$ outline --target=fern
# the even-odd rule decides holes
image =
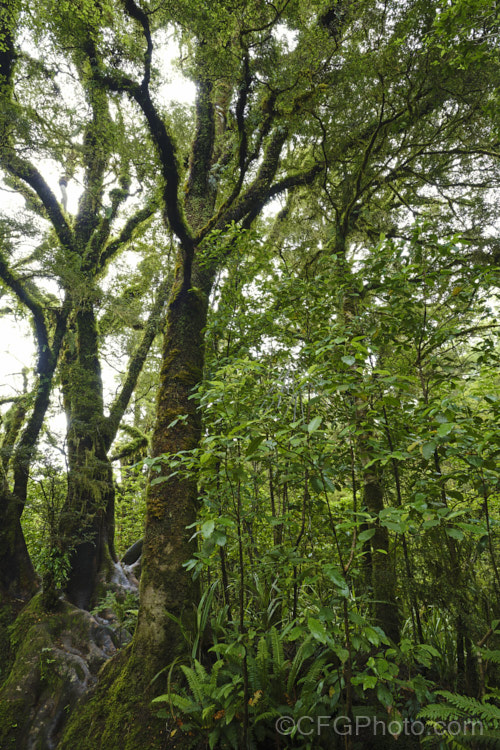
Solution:
[[[257,654],[255,659],[256,673],[256,679],[254,687],[257,689],[262,689],[267,684],[269,677],[269,653],[265,636],[264,636],[259,639],[259,642],[257,648]]]
[[[273,670],[276,675],[280,675],[283,670],[284,664],[284,659],[283,642],[276,628],[272,627],[270,631],[270,635],[271,643],[274,665],[274,670]]]
[[[500,664],[500,650],[493,650],[485,649],[480,652],[481,656],[484,661],[490,661],[496,664]]]
[[[182,712],[189,714],[193,712],[193,709],[197,709],[197,705],[190,699],[183,696],[176,694],[172,693],[168,695],[163,695],[158,697],[153,700],[153,703],[166,701],[169,700],[177,708]]]
[[[300,646],[295,655],[288,677],[286,689],[288,694],[290,695],[294,686],[299,672],[305,660],[310,654],[310,645],[312,638],[310,635]]]
[[[451,693],[447,691],[437,691],[437,694],[443,697],[453,706],[460,711],[462,716],[469,717],[478,717],[485,722],[492,725],[495,728],[500,725],[500,708],[492,704],[481,702],[472,697]]]
[[[500,725],[500,707],[484,701],[479,701],[472,697],[453,693],[446,691],[436,691],[437,696],[444,698],[445,702],[428,705],[420,711],[419,718],[427,719],[427,723],[430,728],[434,727],[436,731],[434,738],[430,736],[424,739],[424,744],[433,744],[438,735],[448,748],[455,750],[462,750],[469,747],[475,748],[492,747],[496,748],[500,746],[500,733],[498,729]],[[460,732],[451,731],[451,722],[458,722],[463,725]]]
[[[182,665],[181,668],[187,680],[192,693],[197,702],[201,704],[204,702],[204,697],[202,684],[202,680],[192,668]],[[195,664],[197,663],[195,659]]]
[[[326,655],[314,661],[304,677],[299,682],[303,687],[303,691],[307,693],[313,691],[317,688],[318,678],[327,660]]]

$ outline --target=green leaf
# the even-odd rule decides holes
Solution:
[[[461,530],[454,528],[446,528],[446,534],[450,537],[451,537],[460,541],[464,539],[464,534]]]
[[[323,492],[324,490],[324,486],[322,481],[320,477],[314,475],[311,479],[311,485],[314,491],[319,494]]]
[[[436,444],[430,441],[423,444],[421,450],[423,457],[427,460],[429,460],[434,454],[436,448]]]
[[[398,533],[404,533],[406,527],[401,523],[396,521],[381,519],[381,526],[383,526],[389,530]]]
[[[325,628],[321,622],[314,618],[310,617],[308,619],[308,627],[310,632],[315,639],[318,640],[324,644],[326,644],[327,637],[327,633]]]
[[[440,437],[444,437],[449,434],[452,430],[455,424],[451,423],[442,423],[444,424],[440,424],[437,430],[437,435]]]
[[[377,683],[377,677],[372,675],[366,675],[363,679],[363,690],[371,689],[375,688],[375,687]]]
[[[253,438],[252,438],[246,452],[246,456],[249,456],[256,452],[256,451],[265,438],[265,436],[258,436]]]
[[[341,361],[345,363],[346,365],[351,366],[356,362],[355,357],[348,355],[347,356],[343,356],[341,359]]]
[[[224,546],[227,542],[227,536],[222,531],[216,530],[215,530],[213,534],[213,538],[215,542],[218,546]]]
[[[204,522],[201,528],[201,532],[202,536],[206,539],[210,537],[213,534],[215,526],[215,521],[213,520],[209,520],[205,522]]]
[[[385,706],[392,706],[393,702],[393,698],[391,693],[387,687],[383,683],[379,683],[377,687],[377,697],[380,702]]]
[[[315,416],[310,422],[307,427],[308,432],[311,433],[317,430],[321,423],[322,419],[323,418],[319,416]]]
[[[325,569],[325,573],[328,579],[334,583],[334,584],[339,590],[340,595],[346,598],[349,596],[349,588],[344,578],[338,569],[332,566],[326,566]]]
[[[358,535],[358,541],[363,542],[367,541],[372,538],[375,534],[376,530],[374,529],[369,529],[362,532]]]

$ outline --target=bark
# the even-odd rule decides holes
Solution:
[[[71,602],[85,609],[90,607],[98,593],[98,582],[106,576],[112,562],[116,560],[114,545],[114,514],[115,492],[112,467],[109,451],[129,402],[148,352],[160,325],[167,293],[172,283],[167,278],[159,287],[142,339],[130,361],[124,384],[111,407],[109,417],[104,416],[103,390],[99,358],[99,336],[92,298],[83,301],[74,321],[73,328],[74,351],[67,345],[65,355],[63,386],[68,422],[68,491],[62,518],[60,536],[72,551],[70,575],[66,591]]]
[[[400,637],[400,625],[395,593],[395,575],[392,551],[390,545],[388,530],[376,520],[374,524],[375,533],[371,540],[370,571],[374,605],[375,618],[378,624],[391,639],[397,643]],[[384,509],[383,490],[380,477],[374,471],[366,470],[363,477],[364,485],[364,503],[368,512],[376,516]]]
[[[166,481],[149,485],[147,500],[147,518],[142,561],[141,588],[141,608],[134,643],[134,651],[155,661],[154,655],[159,656],[158,669],[170,662],[185,649],[180,630],[173,627],[167,612],[184,622],[188,628],[199,596],[198,584],[182,565],[193,555],[196,548],[194,541],[190,541],[193,531],[187,527],[195,523],[198,509],[196,481],[177,474]],[[208,294],[211,285],[209,279],[204,283],[205,289],[195,288],[187,290],[180,283],[170,302],[164,341],[163,358],[157,402],[157,416],[153,437],[153,456],[172,455],[197,448],[200,437],[201,425],[196,403],[192,398],[193,390],[201,380],[204,361],[204,329],[206,322]],[[171,470],[165,465],[163,475],[168,476]]]
[[[71,551],[71,570],[66,590],[69,600],[77,606],[85,609],[89,608],[101,569],[114,558],[113,535],[114,487],[111,464],[107,454],[104,438],[105,428],[102,381],[98,353],[98,331],[92,302],[87,299],[76,313],[74,327],[76,350],[73,354],[66,352],[64,383],[68,420],[68,491],[61,519],[60,537]]]
[[[77,747],[81,750],[93,749],[97,740],[110,750],[131,750],[140,747],[147,750],[159,747],[165,734],[165,722],[156,718],[156,710],[151,708],[151,699],[167,688],[165,667],[186,653],[187,646],[178,623],[188,631],[193,629],[194,607],[200,598],[198,584],[183,565],[196,550],[192,529],[185,528],[196,521],[198,507],[196,482],[177,475],[148,487],[146,532],[143,543],[139,617],[133,641],[129,648],[108,664],[102,673],[96,694],[71,719],[60,745],[60,750]],[[153,456],[170,455],[196,448],[200,438],[200,418],[192,394],[202,375],[204,360],[204,332],[212,275],[193,272],[193,282],[200,286],[185,289],[181,266],[171,294],[167,313],[157,405],[157,416],[153,437]],[[164,746],[179,747],[190,740],[179,733]],[[160,478],[167,478],[171,472],[165,464]]]
[[[9,603],[15,605],[14,610],[19,609],[36,592],[38,585],[37,580],[26,545],[20,522],[20,505],[5,484],[0,497],[0,601],[4,604]]]

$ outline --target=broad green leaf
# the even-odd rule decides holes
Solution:
[[[366,530],[361,532],[358,536],[358,541],[363,542],[364,542],[372,538],[375,534],[376,530],[374,529],[368,529]]]
[[[452,430],[454,426],[454,423],[450,423],[446,423],[440,424],[437,430],[437,435],[440,437],[444,437],[448,435]]]
[[[429,460],[434,454],[436,448],[436,444],[430,441],[423,444],[421,450],[423,457],[427,460]]]
[[[253,438],[252,438],[246,452],[246,455],[249,456],[256,452],[261,443],[265,440],[265,436],[258,436]]]
[[[464,534],[461,530],[454,528],[446,528],[446,533],[448,536],[460,541],[464,539]]]
[[[339,590],[339,592],[342,596],[347,598],[349,595],[349,589],[347,584],[345,580],[340,571],[332,566],[327,566],[325,569],[325,573],[328,579],[332,581]]]
[[[318,620],[309,616],[308,621],[308,627],[310,632],[316,640],[318,640],[322,643],[326,644],[327,637],[327,633],[325,628],[323,624]]]
[[[387,687],[383,683],[379,683],[377,687],[377,698],[383,705],[387,707],[392,706],[393,702],[393,698],[391,693]]]
[[[315,416],[310,422],[307,427],[308,433],[312,433],[317,430],[321,423],[322,419],[323,418],[319,416]]]
[[[215,526],[215,521],[213,520],[209,520],[205,522],[204,522],[201,528],[201,532],[202,536],[206,539],[210,537],[213,534]]]
[[[363,679],[363,690],[371,689],[375,688],[375,687],[377,683],[377,677],[372,675],[366,675]]]
[[[346,365],[351,366],[356,363],[355,357],[348,355],[341,357],[341,361],[345,363]]]

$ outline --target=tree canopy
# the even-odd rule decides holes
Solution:
[[[337,748],[419,746],[425,738],[407,727],[442,728],[436,747],[468,746],[471,719],[481,721],[485,740],[494,743],[500,715],[498,688],[499,578],[498,301],[499,77],[498,8],[485,0],[336,0],[210,3],[131,0],[38,1],[0,0],[0,187],[7,198],[0,214],[0,278],[4,317],[29,320],[38,359],[19,394],[1,399],[0,591],[1,747],[105,747]],[[168,85],[172,75],[194,91],[192,103],[177,102]],[[354,732],[357,717],[382,717],[387,731],[378,739],[368,722]],[[56,415],[65,417],[65,435],[55,437]],[[337,716],[353,729],[340,732]],[[118,370],[111,393],[110,369]]]

